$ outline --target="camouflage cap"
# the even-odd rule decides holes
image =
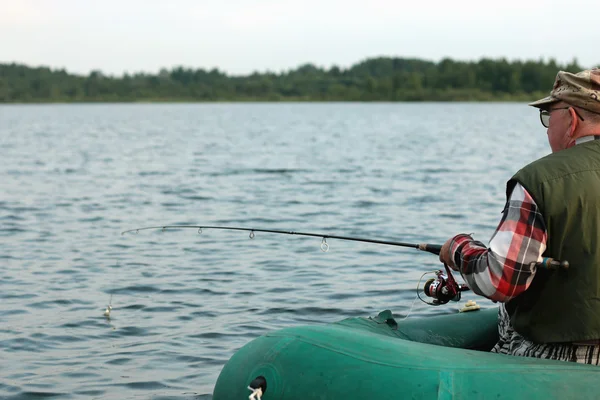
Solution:
[[[551,104],[559,101],[563,101],[571,105],[596,113],[600,113],[600,69],[594,69],[590,70],[585,70],[575,74],[563,71],[558,71],[553,88],[549,96],[531,103],[528,105],[543,109],[546,108]]]

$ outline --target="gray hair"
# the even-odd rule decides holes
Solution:
[[[600,114],[586,110],[587,109],[578,108],[578,110],[585,120],[595,124],[600,124]]]

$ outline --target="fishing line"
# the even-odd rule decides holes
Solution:
[[[160,229],[164,232],[168,229],[197,229],[198,234],[202,234],[203,229],[242,231],[250,232],[248,237],[254,240],[256,232],[305,236],[322,238],[320,247],[323,252],[329,251],[328,238],[350,241],[362,242],[403,247],[408,247],[438,255],[440,254],[442,246],[424,243],[419,244],[373,239],[315,233],[289,231],[240,227],[204,225],[165,225],[161,226],[151,226],[132,229],[121,232],[121,235],[134,232],[139,234],[139,231]],[[437,306],[445,304],[451,301],[460,301],[462,292],[470,289],[464,284],[458,284],[455,280],[448,265],[444,264],[446,274],[441,270],[424,273],[419,279],[417,286],[417,298],[413,302],[405,319],[409,316],[417,299],[428,305]],[[550,258],[543,258],[542,262],[534,263],[538,268],[555,269],[569,269],[569,261],[561,261]],[[424,276],[433,272],[437,278],[427,280],[423,292],[434,299],[431,303],[425,300],[420,296],[419,288],[420,283]],[[109,317],[113,306],[109,305],[104,315]]]
[[[422,274],[417,283],[417,293],[415,298],[414,298],[412,303],[406,316],[400,319],[402,320],[407,319],[410,315],[417,300],[419,299],[423,302],[427,304],[429,304],[429,303],[421,299],[420,295],[419,294],[419,288],[421,281],[425,275],[434,273],[435,275],[436,271],[429,271]]]

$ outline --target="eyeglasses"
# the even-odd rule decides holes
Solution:
[[[542,124],[545,128],[549,128],[550,119],[550,115],[552,111],[566,109],[573,108],[574,111],[578,117],[581,121],[585,121],[583,117],[578,113],[576,109],[570,106],[566,107],[561,107],[553,108],[546,110],[544,110],[540,109],[540,120]]]

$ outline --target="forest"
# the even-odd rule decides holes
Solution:
[[[243,76],[229,75],[218,69],[196,69],[180,66],[161,70],[157,73],[138,73],[109,76],[96,69],[86,76],[69,73],[64,69],[55,69],[12,63],[0,63],[0,103],[99,102],[146,102],[285,101],[522,101],[533,100],[548,95],[558,70],[576,72],[583,69],[576,60],[561,65],[554,60],[509,61],[503,58],[497,59],[482,58],[476,61],[460,61],[447,58],[437,62],[411,58],[380,57],[367,59],[346,68],[334,66],[326,69],[309,63],[283,72],[257,72]]]

